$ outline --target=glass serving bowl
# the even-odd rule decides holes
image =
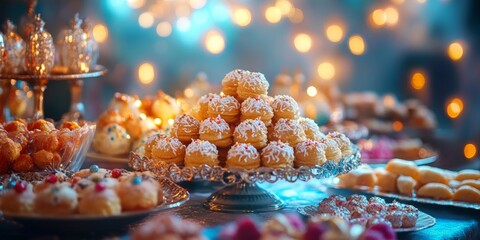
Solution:
[[[7,176],[11,174],[30,176],[40,176],[59,171],[66,172],[79,170],[82,165],[89,148],[92,142],[96,125],[89,122],[81,122],[75,127],[60,127],[53,130],[40,130],[38,129],[25,131],[23,127],[10,129],[7,122],[3,125],[6,128],[0,130],[0,165],[2,165],[0,176]],[[36,123],[34,122],[27,123],[23,122],[24,126]],[[13,153],[19,150],[20,148],[20,155]]]

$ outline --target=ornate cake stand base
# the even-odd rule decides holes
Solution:
[[[285,202],[276,195],[254,183],[253,184],[242,181],[242,182],[225,187],[212,194],[203,205],[206,208],[213,211],[226,212],[240,212],[244,213],[263,212],[273,211],[281,209],[285,207]]]

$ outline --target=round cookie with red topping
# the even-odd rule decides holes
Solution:
[[[237,93],[238,82],[242,79],[244,74],[248,74],[249,72],[245,70],[240,69],[236,69],[226,74],[222,81],[222,92],[227,95],[230,95],[236,98],[238,96]]]
[[[235,142],[244,143],[248,143],[258,149],[261,149],[267,145],[268,138],[267,137],[267,129],[264,123],[259,119],[248,119],[243,121],[235,128],[233,136]]]
[[[185,146],[176,138],[172,137],[168,137],[161,135],[154,135],[149,138],[145,146],[145,152],[146,156],[156,161],[161,161],[167,163],[174,163],[179,166],[184,166]]]
[[[231,129],[228,123],[223,119],[219,116],[213,118],[207,118],[201,122],[200,127],[199,133],[200,135],[200,139],[208,141],[212,143],[219,148],[223,148],[231,146],[233,142]]]
[[[269,84],[265,77],[262,73],[256,72],[246,72],[241,79],[238,79],[237,93],[239,101],[241,102],[245,100],[249,97],[259,97],[263,98],[267,96]]]
[[[249,144],[245,143],[237,143],[232,146],[228,152],[226,164],[226,168],[233,167],[239,167],[244,168],[248,170],[253,169],[260,167],[260,156],[256,148]]]
[[[122,210],[120,200],[115,190],[109,188],[102,182],[97,182],[94,187],[88,189],[83,193],[78,205],[79,214],[88,215],[108,216],[115,215],[119,215]]]
[[[208,108],[207,112],[209,117],[215,117],[219,116],[225,120],[228,124],[234,124],[238,122],[240,118],[240,105],[238,101],[232,96],[226,95],[218,95],[220,96],[209,99]]]
[[[259,118],[260,120],[264,122],[265,126],[270,126],[272,122],[273,114],[274,116],[272,108],[266,99],[258,97],[254,97],[252,98],[248,98],[244,101],[242,102],[240,110],[241,112],[240,120],[243,121],[247,119],[255,119]]]
[[[207,141],[197,139],[191,142],[186,149],[185,162],[185,166],[190,167],[199,167],[203,165],[207,165],[213,167],[219,165],[218,151],[215,145]]]
[[[307,166],[310,167],[321,165],[326,162],[325,152],[322,146],[318,142],[308,139],[305,141],[301,142],[296,145],[294,151],[295,155],[295,159],[294,163],[295,167]]]
[[[280,118],[274,126],[273,131],[271,136],[273,141],[281,141],[287,143],[294,148],[297,144],[306,140],[305,134],[298,120],[293,120],[284,118]]]
[[[172,136],[178,138],[183,144],[188,145],[191,141],[199,138],[199,134],[200,122],[195,118],[189,115],[184,114],[177,116],[175,119],[171,130]]]
[[[32,185],[22,181],[12,182],[8,184],[14,187],[6,190],[0,194],[0,210],[7,213],[20,213],[24,214],[33,212],[34,207],[34,203],[35,195],[32,189],[33,189]]]
[[[293,167],[294,158],[294,149],[287,144],[280,141],[270,141],[266,147],[262,149],[261,155],[262,165],[266,167],[279,168],[284,168]]]
[[[290,96],[286,95],[279,95],[274,97],[274,99],[271,105],[274,115],[272,120],[275,124],[278,120],[283,118],[295,120],[299,119],[300,115],[300,109],[297,102]]]

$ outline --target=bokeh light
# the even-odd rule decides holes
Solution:
[[[96,24],[93,28],[92,32],[94,38],[97,42],[102,43],[106,41],[108,37],[108,29],[102,24]]]
[[[275,4],[275,7],[277,7],[283,15],[288,15],[291,11],[293,7],[289,0],[277,0]]]
[[[329,41],[337,43],[335,42],[337,42],[341,41],[343,37],[343,29],[338,25],[333,24],[333,25],[328,26],[326,29],[326,35]]]
[[[448,103],[446,108],[446,112],[449,117],[453,119],[456,118],[462,113],[464,105],[462,100],[459,98],[452,98]]]
[[[417,0],[418,3],[422,4],[426,2],[426,0]]]
[[[426,77],[424,73],[420,71],[416,71],[412,74],[410,82],[413,89],[417,90],[421,90],[425,87],[426,83]]]
[[[282,13],[280,9],[274,6],[270,6],[272,7],[268,7],[265,11],[265,17],[268,22],[273,23],[277,23],[281,20],[282,16]]]
[[[233,22],[239,26],[244,27],[249,25],[252,19],[251,14],[249,10],[245,8],[237,8],[239,9],[235,9],[233,15]]]
[[[161,37],[166,37],[170,35],[172,31],[172,27],[170,23],[168,22],[162,22],[157,25],[156,30],[157,34]]]
[[[307,95],[311,97],[315,97],[316,96],[318,92],[316,88],[317,87],[311,86],[310,85],[307,89]]]
[[[387,21],[387,17],[384,10],[382,9],[376,9],[371,13],[370,18],[371,16],[371,22],[372,22],[374,26],[383,26]]]
[[[219,32],[215,30],[211,30],[206,34],[205,41],[205,47],[210,53],[214,54],[218,54],[222,52],[224,50],[225,46],[225,40],[222,34]]]
[[[464,155],[467,159],[471,159],[475,157],[476,155],[477,149],[476,145],[472,143],[469,143],[464,146]]]
[[[181,17],[177,19],[176,24],[177,29],[181,32],[186,32],[190,29],[191,25],[191,24],[190,20],[186,17]]]
[[[130,8],[135,9],[141,8],[145,4],[145,0],[127,0],[127,3]]]
[[[190,98],[192,98],[194,95],[194,90],[191,88],[186,88],[184,91],[184,93],[185,97]]]
[[[298,8],[295,8],[291,10],[289,15],[288,16],[291,22],[295,23],[299,23],[303,21],[304,17],[303,11],[302,10]]]
[[[334,78],[335,74],[335,68],[333,64],[329,62],[323,62],[319,64],[317,70],[319,77],[325,80],[330,80]]]
[[[138,76],[139,80],[141,83],[146,85],[152,83],[155,77],[155,69],[153,65],[151,63],[145,62],[146,63],[142,63],[138,68]]]
[[[385,17],[386,23],[386,24],[390,26],[394,26],[398,23],[399,19],[399,13],[397,9],[393,7],[389,7],[384,10]]]
[[[299,33],[301,34],[297,34],[294,39],[294,45],[297,50],[302,53],[308,52],[311,48],[312,46],[312,40],[310,36],[309,35],[304,33]]]
[[[364,41],[362,37],[358,35],[355,35],[349,38],[349,47],[352,54],[357,55],[362,55],[364,52],[366,47]]]
[[[392,123],[392,127],[394,131],[398,132],[402,131],[404,126],[402,122],[400,121],[395,121]]]
[[[449,45],[448,50],[448,55],[453,61],[457,61],[461,59],[463,55],[464,51],[462,45],[458,42],[453,42]]]
[[[205,6],[206,2],[206,0],[189,0],[189,3],[191,7],[195,9],[199,9]]]
[[[153,15],[149,12],[145,12],[141,14],[140,14],[138,18],[139,25],[143,28],[148,28],[152,26],[155,20]]]

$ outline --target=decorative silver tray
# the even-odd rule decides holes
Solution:
[[[168,210],[182,205],[189,200],[190,196],[187,190],[184,189],[168,179],[160,179],[159,182],[165,196],[166,201],[162,204],[154,208],[148,210],[138,211],[124,212],[118,215],[112,216],[87,216],[83,215],[57,216],[33,215],[4,213],[3,217],[8,221],[19,224],[27,228],[32,228],[44,232],[51,232],[55,233],[62,232],[68,233],[91,232],[104,232],[108,230],[114,231],[117,230],[128,230],[129,225],[137,223],[152,214]]]
[[[468,209],[480,210],[480,204],[469,203],[449,200],[438,200],[427,198],[422,198],[413,196],[409,196],[391,193],[381,192],[377,188],[371,189],[367,187],[357,187],[354,189],[346,188],[338,186],[332,184],[332,185],[327,186],[327,191],[332,192],[341,193],[339,192],[358,193],[366,193],[386,198],[399,199],[397,200],[406,201],[427,204],[435,205],[456,207]]]
[[[288,182],[303,181],[308,181],[312,179],[323,179],[337,176],[348,172],[360,166],[360,151],[356,145],[352,145],[353,154],[336,163],[332,161],[328,161],[321,166],[279,169],[263,167],[251,170],[247,170],[243,168],[236,168],[210,167],[206,165],[199,167],[180,167],[172,163],[156,162],[150,159],[131,152],[129,165],[134,169],[138,171],[150,171],[160,176],[165,176],[175,182],[198,180],[221,182],[226,186],[211,195],[204,204],[205,207],[213,211],[234,212],[261,212],[278,210],[284,207],[285,203],[279,197],[267,190],[261,187],[257,183],[263,182],[274,183],[280,180],[284,180]]]
[[[423,212],[419,211],[419,213],[417,221],[415,226],[410,228],[394,228],[392,229],[396,232],[407,232],[418,231],[434,226],[436,223],[436,219],[433,217]],[[318,215],[318,213],[317,206],[313,205],[308,205],[310,206],[301,207],[297,208],[297,212],[302,215],[307,217],[311,217],[317,215]]]

